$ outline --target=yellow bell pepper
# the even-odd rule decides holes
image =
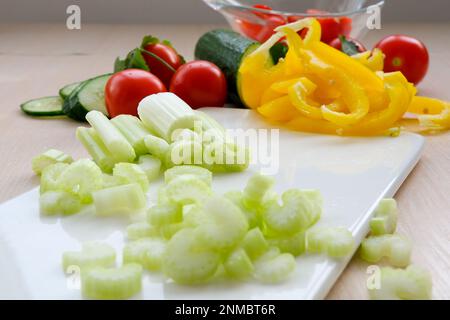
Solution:
[[[304,131],[344,135],[369,135],[386,133],[398,126],[398,122],[407,111],[416,113],[422,125],[433,128],[450,128],[450,104],[435,99],[416,97],[416,90],[399,71],[386,74],[382,72],[384,60],[384,54],[377,49],[351,57],[325,44],[320,41],[320,24],[314,19],[308,18],[275,29],[276,33],[265,43],[245,58],[239,70],[238,78],[241,98],[246,105],[257,110],[262,115],[271,121],[284,123],[288,128]],[[289,48],[285,58],[274,64],[270,55],[270,48],[285,36]],[[303,40],[297,32],[305,28],[309,29]]]

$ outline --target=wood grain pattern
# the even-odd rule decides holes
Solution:
[[[65,119],[33,119],[22,114],[18,108],[19,104],[29,99],[47,95],[56,95],[59,88],[66,84],[111,71],[112,64],[116,56],[125,54],[127,50],[137,45],[144,34],[152,34],[171,39],[173,43],[188,59],[192,58],[193,47],[198,37],[213,26],[89,25],[84,25],[81,31],[67,31],[64,24],[54,25],[4,25],[0,26],[0,95],[1,99],[0,126],[0,203],[36,186],[39,180],[31,174],[30,159],[47,148],[54,147],[65,151],[76,157],[88,155],[74,137],[75,128],[81,124]],[[412,239],[414,243],[414,263],[424,266],[432,272],[434,285],[434,299],[450,299],[450,133],[428,136],[423,158],[397,194],[401,213],[398,231]],[[382,30],[371,33],[365,44],[372,44],[386,34],[397,33],[407,33],[421,38],[429,47],[432,61],[428,77],[420,89],[421,93],[450,101],[449,81],[450,63],[448,57],[450,24],[435,25],[386,25]],[[367,265],[358,259],[354,258],[329,294],[328,299],[364,299],[368,296],[365,287]]]

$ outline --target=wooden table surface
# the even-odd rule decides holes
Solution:
[[[83,25],[82,30],[68,31],[62,23],[49,25],[0,25],[0,203],[14,197],[38,185],[38,180],[31,172],[30,163],[33,156],[51,147],[60,149],[76,157],[87,156],[80,143],[76,141],[74,133],[79,123],[65,119],[34,119],[21,114],[19,104],[29,99],[56,94],[63,85],[112,71],[113,60],[139,44],[143,34],[151,34],[172,40],[175,46],[187,58],[191,60],[196,39],[213,26],[163,26],[141,25]],[[427,137],[426,147],[421,161],[396,195],[400,207],[399,232],[411,238],[414,244],[413,262],[426,268],[432,273],[434,286],[433,293],[435,299],[450,299],[450,133],[445,133]],[[367,37],[366,43],[371,45],[385,34],[404,33],[419,37],[427,44],[431,55],[431,64],[428,76],[420,88],[421,93],[450,101],[450,40],[450,24],[436,25],[387,25]],[[367,277],[366,271],[367,265],[355,257],[329,294],[329,299],[367,299],[367,293],[365,285]]]

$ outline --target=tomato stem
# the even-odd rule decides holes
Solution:
[[[169,64],[163,59],[161,58],[157,55],[153,53],[142,48],[138,49],[142,52],[147,54],[154,58],[160,62],[167,68],[174,73],[177,71]],[[151,70],[150,71],[151,73]]]

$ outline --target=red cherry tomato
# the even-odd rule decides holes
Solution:
[[[423,80],[428,70],[429,64],[429,54],[427,49],[421,41],[411,37],[403,35],[391,35],[381,40],[375,47],[380,49],[385,55],[384,71],[387,72],[401,71],[408,81],[416,85]]]
[[[149,72],[138,69],[126,69],[111,76],[106,85],[105,90],[105,100],[108,112],[111,118],[121,114],[137,115],[137,108],[140,101],[145,97],[152,94],[167,91],[166,88],[159,78]]]
[[[318,15],[317,20],[321,24],[322,32],[321,41],[328,44],[340,35],[348,36],[350,34],[352,26],[352,22],[351,18],[346,17],[338,18],[320,18],[320,15],[327,14],[329,13],[327,12],[315,9],[309,9],[305,12],[312,15]]]
[[[208,61],[203,61],[200,60],[187,63],[181,66],[175,74],[171,82],[170,91],[177,95],[193,108],[195,109],[203,107],[221,107],[225,104],[227,93],[227,84],[225,76],[220,69],[214,64]]]
[[[183,62],[181,58],[175,50],[171,47],[167,45],[160,43],[155,44],[147,44],[143,49],[155,55],[153,57],[150,53],[143,52],[143,56],[146,62],[150,69],[150,72],[157,76],[167,87],[170,85],[171,78],[172,78],[176,70],[181,66]],[[157,58],[155,56],[159,57],[161,59],[167,63],[171,68],[167,67],[167,65],[162,62]]]
[[[346,40],[355,44],[357,49],[359,53],[363,52],[367,51],[367,50],[363,44],[357,40],[349,38]],[[342,43],[340,39],[341,38],[336,38],[329,43],[330,46],[340,51],[342,51]]]
[[[254,23],[249,21],[242,20],[238,20],[237,22],[239,26],[242,33],[248,37],[259,42],[264,42],[270,38],[274,33],[274,29],[282,25],[286,24],[286,19],[282,16],[268,13],[264,13],[257,11],[253,11],[253,14],[264,20],[263,24]],[[257,4],[253,6],[255,8],[269,11],[273,9],[266,5]]]

